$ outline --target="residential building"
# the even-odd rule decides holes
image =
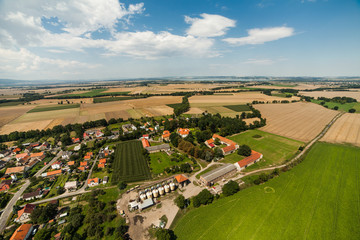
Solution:
[[[142,138],[141,141],[144,148],[146,148],[150,147],[150,143],[149,142],[146,138]]]
[[[31,237],[33,229],[33,225],[31,224],[23,224],[18,228],[17,228],[11,237],[10,240],[26,240],[31,239]]]
[[[103,184],[104,184],[108,183],[109,179],[108,175],[107,177],[106,175],[103,180]]]
[[[9,175],[13,173],[16,174],[22,173],[27,170],[25,167],[26,166],[17,166],[19,167],[15,167],[7,168],[5,174],[8,174]]]
[[[170,135],[171,135],[169,131],[167,130],[165,130],[162,135],[162,139],[168,141],[170,140]]]
[[[17,161],[18,161],[26,157],[28,157],[28,153],[19,153],[21,154],[16,154],[15,157]]]
[[[55,162],[51,165],[52,170],[53,169],[61,169],[62,163],[61,161],[57,161]]]
[[[30,158],[35,158],[40,160],[40,161],[44,159],[46,156],[44,152],[40,152],[36,153],[32,153],[30,156]]]
[[[87,182],[89,187],[91,187],[99,185],[100,181],[100,179],[98,178],[91,178],[93,179],[88,179],[88,181]]]
[[[6,180],[1,181],[0,186],[0,192],[4,192],[10,189],[11,183],[12,185],[12,180],[10,179]]]
[[[105,164],[103,164],[99,163],[98,166],[98,168],[105,168]]]
[[[215,139],[210,138],[212,139],[210,139],[206,141],[205,140],[205,145],[210,148],[214,148],[215,147],[214,140]]]
[[[29,220],[30,220],[30,216],[34,209],[35,209],[36,205],[30,204],[26,204],[22,209],[17,212],[18,216],[15,220],[17,222],[25,222]]]
[[[23,194],[22,198],[24,199],[22,200],[28,201],[33,200],[37,198],[41,198],[43,195],[43,193],[41,189],[40,188],[36,190],[36,191],[28,193]]]
[[[85,167],[88,165],[88,162],[84,161],[82,162],[80,162],[80,166]]]
[[[0,169],[2,169],[6,166],[6,162],[1,160],[0,161]]]
[[[47,172],[42,174],[42,177],[54,177],[62,174],[62,170],[60,169],[61,170],[56,170]]]
[[[101,164],[105,164],[107,162],[106,158],[103,158],[99,160],[100,165]]]
[[[85,167],[78,167],[78,170],[83,171],[85,171]]]
[[[238,171],[240,171],[253,164],[261,160],[263,156],[262,154],[253,150],[252,151],[250,156],[243,159],[234,164]]]
[[[69,181],[71,182],[66,182],[64,186],[65,190],[69,191],[73,191],[76,190],[79,184],[79,182],[77,181]]]
[[[69,166],[73,166],[75,163],[75,161],[70,161],[66,164]]]
[[[185,128],[179,128],[178,130],[178,134],[183,138],[187,137],[189,135],[190,131],[189,129]]]
[[[72,140],[73,143],[80,143],[81,139],[80,141],[80,138],[77,138],[73,137]]]
[[[69,160],[72,154],[72,152],[70,151],[63,151],[62,154],[62,159],[65,160]]]
[[[232,164],[226,164],[224,165],[219,167],[211,171],[200,176],[200,180],[205,186],[209,186],[224,178],[233,174],[236,172],[236,167]]]

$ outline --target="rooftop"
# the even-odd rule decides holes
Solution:
[[[232,164],[228,164],[221,166],[209,172],[202,175],[201,177],[207,181],[208,182],[210,182],[232,171],[236,169],[234,165]]]

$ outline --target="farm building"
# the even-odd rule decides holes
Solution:
[[[145,209],[154,205],[153,199],[151,198],[149,198],[145,200],[144,199],[143,204],[142,202],[139,206],[140,211],[141,210]]]
[[[215,147],[214,140],[215,139],[210,138],[212,139],[210,139],[206,141],[205,140],[205,145],[210,148],[214,148]]]
[[[257,162],[261,159],[262,159],[263,155],[262,154],[257,152],[253,150],[252,151],[250,156],[243,159],[234,164],[238,171],[240,171],[253,164]]]
[[[184,176],[185,175],[180,174],[180,175],[175,176],[175,178],[179,185],[183,186],[188,184],[189,183],[190,183],[189,179]]]
[[[31,237],[33,229],[33,225],[31,224],[23,224],[18,228],[17,228],[11,237],[10,240],[26,240],[31,239]]]
[[[221,136],[217,134],[213,134],[212,138],[206,141],[205,140],[205,145],[209,147],[210,148],[214,148],[215,146],[215,140],[218,138],[221,144],[225,144],[226,146],[221,149],[224,155],[227,155],[232,153],[236,151],[239,147],[239,145],[235,142],[231,140]]]
[[[200,180],[204,185],[209,186],[218,181],[222,179],[227,176],[229,176],[235,173],[236,171],[236,167],[232,164],[226,164],[211,171],[200,176]]]
[[[146,148],[146,150],[150,153],[158,152],[163,151],[170,151],[170,145],[168,144],[160,144],[162,145],[151,146]]]

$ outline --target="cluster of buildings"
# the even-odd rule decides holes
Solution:
[[[215,148],[216,145],[215,144],[216,139],[218,139],[221,144],[226,145],[225,147],[221,148],[223,155],[227,155],[232,153],[236,151],[239,147],[239,145],[235,142],[231,140],[221,136],[217,134],[213,134],[212,138],[206,141],[205,140],[205,145],[209,147],[210,148]]]
[[[147,135],[143,135],[143,137],[141,139],[142,144],[143,148],[147,150],[149,153],[153,153],[162,151],[167,153],[167,154],[171,155],[171,150],[170,145],[166,143],[164,144],[157,145],[151,146],[149,140],[149,136]]]

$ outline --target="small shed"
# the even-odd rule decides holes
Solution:
[[[151,198],[147,198],[149,199],[144,200],[142,204],[139,205],[140,210],[141,210],[145,209],[154,205],[153,199]]]

